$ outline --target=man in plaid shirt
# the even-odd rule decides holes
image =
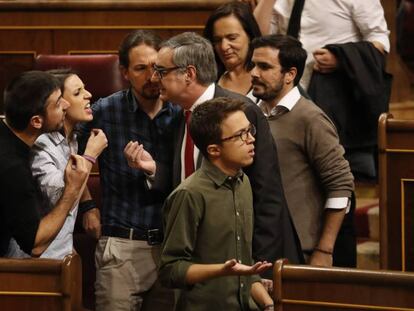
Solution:
[[[157,302],[147,302],[146,294],[153,286],[157,278],[157,264],[159,256],[159,244],[162,240],[162,231],[161,210],[166,194],[148,188],[147,181],[149,170],[144,167],[140,170],[130,168],[124,154],[124,149],[132,147],[139,151],[143,160],[148,152],[166,166],[171,166],[172,130],[179,108],[159,100],[159,85],[150,81],[153,71],[153,64],[156,58],[160,39],[150,32],[138,30],[131,33],[124,39],[119,50],[120,67],[123,75],[130,83],[131,87],[99,100],[92,107],[94,120],[83,127],[81,132],[86,133],[92,128],[101,128],[108,137],[108,148],[99,159],[100,174],[103,198],[103,206],[101,212],[95,207],[84,214],[84,228],[99,239],[96,250],[95,259],[97,271],[95,287],[97,310],[140,310],[143,303],[150,304],[153,310],[168,310],[173,308],[173,301],[161,301],[173,296],[157,291]]]

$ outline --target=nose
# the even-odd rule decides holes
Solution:
[[[250,73],[251,77],[258,77],[257,68],[257,66],[255,66],[251,69]]]
[[[255,138],[251,133],[250,131],[248,134],[248,135],[246,143],[249,144],[253,143],[255,142]]]
[[[221,50],[224,51],[228,50],[230,47],[229,41],[227,39],[223,38],[220,45]]]
[[[151,80],[152,77],[154,73],[154,69],[151,63],[147,68],[146,72],[145,70],[146,79]]]
[[[89,91],[85,89],[85,99],[91,99],[92,97],[92,95]]]
[[[152,69],[151,80],[151,82],[160,82],[161,78],[160,80],[159,74],[156,71]]]

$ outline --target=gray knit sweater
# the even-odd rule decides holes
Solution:
[[[322,226],[324,206],[327,198],[344,197],[350,197],[354,187],[352,174],[348,163],[344,158],[344,149],[339,143],[337,131],[329,118],[314,103],[302,97],[291,110],[278,118],[272,117],[268,119],[272,134],[276,141],[283,184],[289,208],[302,245],[302,250],[312,250],[318,242],[320,237]]]

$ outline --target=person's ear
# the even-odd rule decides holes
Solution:
[[[195,81],[197,77],[197,71],[194,65],[188,65],[186,69],[186,82],[188,83],[192,81]]]
[[[39,115],[35,115],[31,117],[30,122],[29,122],[32,127],[39,130],[42,128],[44,121],[43,117]]]
[[[128,74],[128,68],[125,68],[122,64],[121,66],[120,64],[119,69],[121,73],[121,74],[126,81],[129,81]]]
[[[285,80],[286,84],[289,84],[293,83],[297,74],[297,69],[295,67],[291,67],[286,73],[285,76]]]
[[[219,145],[217,144],[212,144],[207,146],[207,151],[208,155],[212,158],[217,158],[219,157],[221,153],[221,149]]]

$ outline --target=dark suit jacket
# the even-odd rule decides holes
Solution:
[[[253,259],[258,260],[265,260],[272,262],[279,258],[288,258],[291,263],[299,263],[303,262],[301,247],[291,220],[283,190],[278,162],[276,147],[266,119],[259,107],[246,97],[216,86],[214,97],[228,97],[240,99],[247,104],[245,112],[248,119],[256,127],[257,131],[255,138],[255,159],[252,165],[244,169],[250,180],[252,186],[254,202],[254,214]],[[184,115],[181,115],[174,138],[174,158],[172,175],[174,188],[181,183],[181,151],[185,125]],[[201,164],[202,156],[201,152],[197,164],[197,169]],[[271,270],[265,276],[271,279]]]
[[[314,71],[308,90],[310,97],[329,117],[334,123],[338,131],[340,142],[345,148],[346,152],[345,157],[349,161],[352,172],[356,179],[365,178],[376,178],[377,135],[378,119],[381,113],[388,111],[388,106],[391,90],[392,76],[385,72],[385,57],[369,42],[362,41],[342,44],[330,44],[325,47],[335,55],[339,64],[338,70],[327,74]]]

